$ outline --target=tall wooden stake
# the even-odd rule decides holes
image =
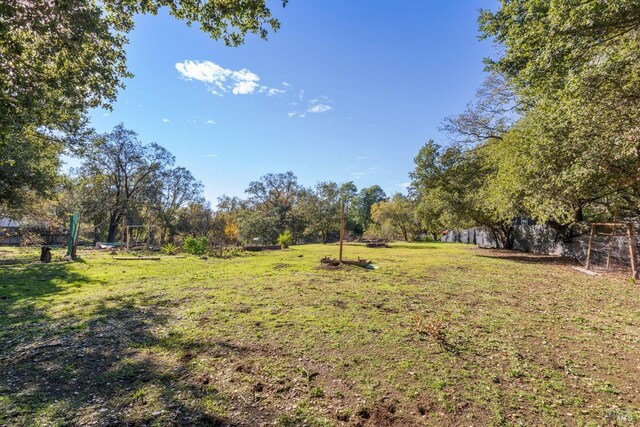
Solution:
[[[613,237],[616,233],[616,227],[614,226],[613,225],[611,233],[608,240],[608,251],[606,269],[609,270],[611,264],[612,248],[612,239]],[[617,223],[617,207],[614,212],[614,217],[613,224]]]
[[[122,219],[120,242],[119,250],[121,251],[124,249],[123,245],[125,241],[126,236],[127,224],[126,216],[124,215],[123,214]]]
[[[591,226],[591,230],[589,239],[589,243],[588,247],[587,256],[585,267],[587,269],[589,269],[590,265],[590,261],[592,248],[593,240],[595,232],[595,226],[593,223]]]
[[[344,203],[341,203],[341,215],[340,236],[340,241],[339,258],[339,262],[342,263],[343,251],[344,232],[345,222],[345,216]]]
[[[628,222],[627,226],[629,245],[629,251],[631,266],[632,274],[632,278],[635,279],[637,278],[636,259],[636,246],[633,228],[632,224]]]

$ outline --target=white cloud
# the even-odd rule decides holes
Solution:
[[[293,111],[287,114],[290,117],[305,118],[307,114],[314,114],[323,113],[331,110],[334,108],[327,103],[332,102],[327,98],[323,96],[309,100],[307,109],[301,113],[297,111]],[[305,91],[301,91],[302,95]]]
[[[235,95],[248,95],[258,93],[265,93],[269,96],[283,95],[291,85],[282,81],[282,89],[278,88],[271,88],[267,86],[259,84],[260,78],[257,74],[245,68],[238,70],[234,70],[223,67],[211,61],[202,61],[186,60],[175,64],[176,69],[183,78],[190,80],[196,80],[206,84],[210,93],[215,95],[222,96],[227,93],[231,93]]]
[[[316,104],[311,106],[310,106],[308,110],[305,112],[310,113],[321,113],[326,112],[332,110],[332,107],[328,105],[324,104]]]
[[[185,79],[200,81],[209,85],[209,89],[212,94],[219,95],[230,92],[236,95],[240,95],[253,94],[260,85],[257,82],[261,79],[258,75],[247,69],[233,70],[225,68],[211,61],[201,61],[186,60],[186,61],[175,64],[176,69]]]
[[[396,186],[401,188],[406,189],[411,186],[411,182],[403,182],[405,183],[397,184]]]
[[[260,78],[254,73],[253,73],[246,69],[240,69],[242,70],[232,72],[233,78],[238,81],[243,81],[256,82],[260,80]]]
[[[366,175],[364,172],[351,172],[351,174],[350,174],[354,179],[358,179]]]
[[[168,120],[170,119],[164,118],[163,117],[162,122],[167,123],[170,121]]]
[[[206,124],[210,125],[214,125],[217,123],[213,120],[210,119],[206,121]]]
[[[235,95],[241,95],[252,94],[259,85],[253,81],[240,81],[235,84],[231,92]]]

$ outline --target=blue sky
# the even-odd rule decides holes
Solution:
[[[462,111],[484,78],[482,59],[495,53],[491,43],[478,40],[477,17],[479,8],[496,8],[495,0],[404,1],[291,0],[284,10],[276,0],[269,5],[283,27],[266,41],[250,36],[245,45],[234,49],[211,39],[196,27],[189,27],[164,13],[138,17],[127,50],[129,68],[136,76],[128,81],[112,111],[92,110],[92,125],[102,133],[121,122],[138,133],[144,142],[157,142],[175,154],[177,164],[188,168],[205,186],[205,196],[215,205],[216,198],[223,194],[243,196],[248,183],[269,172],[294,171],[302,185],[311,186],[320,181],[354,181],[359,188],[379,183],[388,194],[403,190],[418,150],[430,138],[445,144],[449,138],[438,131],[442,118]]]

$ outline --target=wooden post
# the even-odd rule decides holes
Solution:
[[[129,252],[130,248],[131,232],[131,228],[132,227],[128,226],[126,228],[127,235],[126,233],[126,244],[127,252]]]
[[[590,233],[588,249],[587,253],[587,257],[585,267],[587,269],[589,269],[590,265],[590,260],[592,248],[592,246],[595,230],[595,224],[592,224]]]
[[[616,232],[616,227],[614,226],[613,225],[611,233],[609,237],[608,246],[608,252],[606,268],[608,272],[611,263],[612,247],[612,239]],[[614,212],[614,223],[617,223],[617,207]]]
[[[629,242],[629,251],[631,266],[632,278],[635,279],[637,278],[636,261],[636,246],[634,233],[632,224],[628,222],[627,227]]]
[[[339,258],[339,262],[342,263],[343,252],[344,230],[345,222],[345,218],[344,203],[341,203],[341,214],[340,235],[340,241]]]
[[[123,248],[123,244],[125,240],[126,231],[127,227],[126,215],[123,215],[122,218],[122,222],[121,227],[122,227],[120,235],[120,245],[119,250],[122,250]]]

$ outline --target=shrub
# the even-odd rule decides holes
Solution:
[[[175,245],[171,243],[168,243],[162,247],[162,252],[165,254],[170,255],[174,255],[178,252],[179,248]]]
[[[288,248],[290,246],[289,245],[293,244],[293,236],[291,232],[292,231],[286,230],[281,234],[279,235],[277,240],[280,245],[284,248]]]
[[[184,240],[183,247],[184,251],[190,254],[197,255],[202,255],[206,253],[207,249],[208,242],[206,237],[197,238],[189,236]]]

